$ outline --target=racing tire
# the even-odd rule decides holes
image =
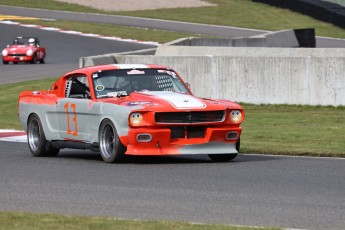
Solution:
[[[51,143],[46,140],[45,136],[40,119],[39,119],[38,115],[34,114],[32,114],[29,118],[28,122],[27,131],[27,137],[29,148],[33,156],[38,157],[50,157],[55,156],[59,153],[60,149],[56,148],[54,148],[51,144]]]
[[[46,56],[42,57],[43,58],[39,60],[40,65],[41,64],[45,64],[45,57]]]
[[[33,57],[30,63],[32,64],[36,64],[37,63],[37,59],[36,52],[33,56]]]
[[[5,65],[9,64],[9,62],[4,60],[3,61],[4,66]]]
[[[212,160],[216,162],[227,162],[232,160],[237,157],[238,153],[234,153],[236,154],[209,154],[208,157]],[[240,139],[239,139],[236,144],[236,149],[239,153],[240,145]]]
[[[18,64],[18,62],[13,62],[13,64]]]
[[[101,124],[100,126],[99,133],[99,149],[103,160],[108,163],[117,163],[124,162],[126,155],[125,157],[126,148],[121,142],[117,133],[116,129],[114,125],[109,119],[105,119]]]

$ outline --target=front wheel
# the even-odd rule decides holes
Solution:
[[[34,54],[32,59],[30,63],[32,64],[36,64],[37,62],[37,58],[36,54]]]
[[[9,65],[9,62],[4,60],[3,59],[3,64],[7,65],[8,63]]]
[[[56,156],[59,152],[60,149],[55,148],[50,144],[47,142],[42,126],[41,122],[38,116],[39,115],[34,114],[32,115],[31,115],[28,121],[27,136],[27,137],[29,148],[33,156],[38,157]]]
[[[122,162],[125,160],[125,156],[126,148],[121,142],[118,135],[115,127],[113,123],[108,119],[105,119],[101,124],[99,131],[99,147],[102,158],[105,162],[109,163]]]
[[[216,162],[227,162],[234,159],[238,154],[238,153],[234,153],[236,154],[209,154],[208,157],[212,160]],[[240,146],[240,139],[239,139],[236,144],[236,149],[239,153]]]
[[[39,60],[40,65],[41,64],[45,64],[45,55],[42,57],[43,58]]]

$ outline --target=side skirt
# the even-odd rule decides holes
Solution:
[[[53,146],[55,148],[62,149],[66,148],[77,149],[98,149],[99,147],[99,143],[88,143],[72,141],[51,141],[46,143],[49,144]]]

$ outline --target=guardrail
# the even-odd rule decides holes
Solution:
[[[120,63],[157,64],[169,66],[178,71],[185,80],[191,84],[192,91],[198,96],[222,99],[228,99],[240,102],[259,104],[292,104],[315,105],[332,105],[334,106],[345,105],[345,53],[339,54],[339,49],[317,49],[306,55],[303,53],[311,49],[297,50],[290,49],[287,53],[283,48],[230,48],[229,53],[236,54],[233,56],[200,55],[194,56],[164,56],[142,55],[114,55],[114,61]],[[289,53],[292,55],[282,55]],[[331,55],[333,51],[335,55]]]
[[[286,104],[319,105],[345,106],[345,49],[339,48],[288,48],[246,47],[198,46],[189,46],[192,41],[188,38],[175,41],[154,49],[124,53],[118,53],[80,58],[80,67],[93,65],[122,63],[157,64],[169,66],[179,72],[184,79],[191,84],[192,91],[198,96],[219,99],[227,99],[239,102],[258,104]],[[229,43],[222,39],[213,42]]]

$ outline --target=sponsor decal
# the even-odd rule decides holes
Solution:
[[[96,88],[96,91],[102,91],[106,88],[102,85],[98,85],[94,88]]]
[[[131,106],[134,106],[147,104],[151,104],[151,102],[130,102],[123,105]]]
[[[145,74],[145,71],[135,70],[130,70],[132,71],[128,71],[127,74],[130,75],[141,74]]]
[[[111,92],[107,93],[107,96],[110,97],[125,96],[127,96],[127,92],[125,91],[118,91],[116,92]]]

